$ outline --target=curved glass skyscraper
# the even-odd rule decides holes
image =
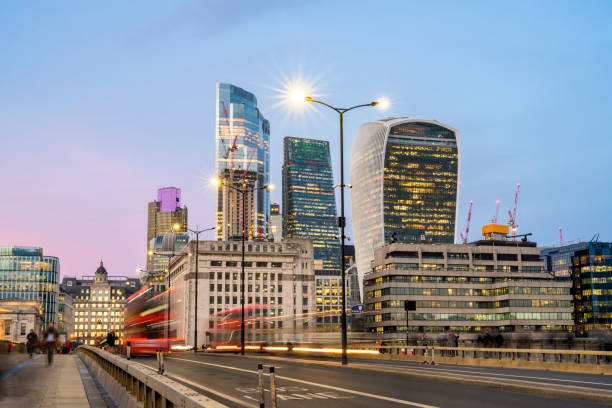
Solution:
[[[350,180],[353,187],[351,192],[352,214],[357,266],[361,285],[363,276],[370,268],[370,263],[373,259],[374,250],[392,241],[414,243],[423,240],[442,243],[453,243],[456,231],[457,204],[459,168],[459,143],[457,131],[449,126],[430,120],[403,118],[390,118],[364,124],[358,130],[351,154]]]
[[[246,219],[248,238],[258,240],[267,238],[268,234],[270,200],[268,190],[259,188],[269,184],[269,151],[270,125],[258,108],[256,96],[243,89],[230,84],[217,83],[216,94],[216,174],[227,184],[242,190],[242,181],[246,180],[247,188],[245,199],[246,205]],[[218,192],[217,226],[216,231],[219,240],[240,239],[242,232],[242,210],[243,196],[231,188],[220,186]]]

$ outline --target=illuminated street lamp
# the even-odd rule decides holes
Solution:
[[[194,342],[193,351],[197,353],[197,336],[198,332],[197,331],[198,321],[197,317],[198,309],[198,276],[199,266],[198,262],[199,248],[199,234],[206,231],[214,230],[216,227],[209,228],[200,230],[193,230],[186,227],[186,230],[196,235],[196,243],[195,266],[195,302],[194,325]]]
[[[296,102],[301,100],[320,104],[329,108],[335,111],[339,114],[340,124],[340,173],[341,211],[341,215],[338,220],[338,225],[341,230],[341,253],[342,309],[341,319],[342,333],[342,352],[341,357],[343,366],[347,364],[347,326],[346,303],[345,251],[345,227],[346,225],[344,211],[344,188],[348,186],[344,182],[343,134],[343,115],[347,112],[357,108],[371,106],[376,106],[381,109],[385,109],[389,107],[389,101],[384,99],[354,106],[349,108],[338,108],[306,95],[301,89],[295,89],[289,93],[290,100]]]
[[[242,189],[236,187],[232,185],[224,183],[220,178],[216,178],[211,182],[216,186],[222,186],[230,188],[236,191],[242,195],[243,202],[242,221],[242,230],[243,228],[242,239],[241,278],[241,297],[240,301],[241,307],[241,355],[245,355],[245,314],[244,310],[245,302],[245,252],[246,230],[246,204],[247,182],[242,182]],[[255,191],[267,189],[270,190],[274,188],[273,184],[269,184],[254,189]]]

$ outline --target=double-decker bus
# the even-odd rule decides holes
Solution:
[[[130,350],[131,354],[154,354],[158,349],[167,352],[171,350],[173,346],[184,344],[184,339],[172,338],[168,337],[168,298],[170,291],[155,292],[153,285],[149,284],[128,298],[125,319],[125,344],[130,343]]]
[[[231,350],[240,346],[241,318],[241,307],[234,308],[218,312],[210,317],[209,328],[207,332],[207,346],[219,350]],[[270,318],[263,316],[267,310],[266,305],[254,304],[256,305],[245,305],[244,309],[245,317],[245,325],[248,332],[259,323],[262,323]]]

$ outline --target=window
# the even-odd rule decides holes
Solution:
[[[237,265],[237,261],[227,261],[226,264],[227,267],[236,267]]]
[[[268,262],[256,262],[256,267],[268,267]]]
[[[6,336],[10,336],[10,331],[11,333],[10,326],[10,322],[5,322],[5,328],[4,335]]]
[[[211,262],[211,266],[222,266],[222,261],[214,260],[212,261]]]
[[[271,267],[274,268],[282,268],[282,263],[280,262],[272,262]]]
[[[21,323],[20,331],[20,335],[23,336],[27,335],[26,334],[26,325],[25,323]]]

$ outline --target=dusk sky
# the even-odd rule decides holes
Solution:
[[[429,1],[216,1],[122,1],[86,2],[13,1],[0,4],[0,124],[2,191],[0,203],[0,245],[42,246],[46,254],[60,257],[62,276],[92,275],[102,258],[110,274],[136,276],[136,268],[145,266],[147,202],[154,200],[159,186],[181,187],[191,227],[213,227],[215,191],[208,181],[214,174],[215,82],[229,82],[256,94],[260,109],[271,125],[271,181],[279,187],[272,194],[273,201],[281,201],[282,138],[286,135],[330,140],[336,183],[338,178],[338,115],[312,107],[302,115],[281,105],[277,89],[298,78],[317,87],[317,95],[335,106],[351,106],[386,96],[392,105],[385,113],[373,108],[350,112],[345,119],[347,177],[353,137],[361,123],[389,116],[406,116],[437,120],[458,129],[460,140],[459,230],[464,231],[469,201],[474,201],[470,240],[478,239],[481,226],[495,215],[495,200],[501,200],[500,220],[507,223],[517,181],[521,183],[518,214],[519,233],[531,232],[540,246],[559,245],[558,227],[563,226],[565,241],[589,240],[598,232],[602,241],[612,241],[612,134],[609,123],[612,106],[612,1]]]

